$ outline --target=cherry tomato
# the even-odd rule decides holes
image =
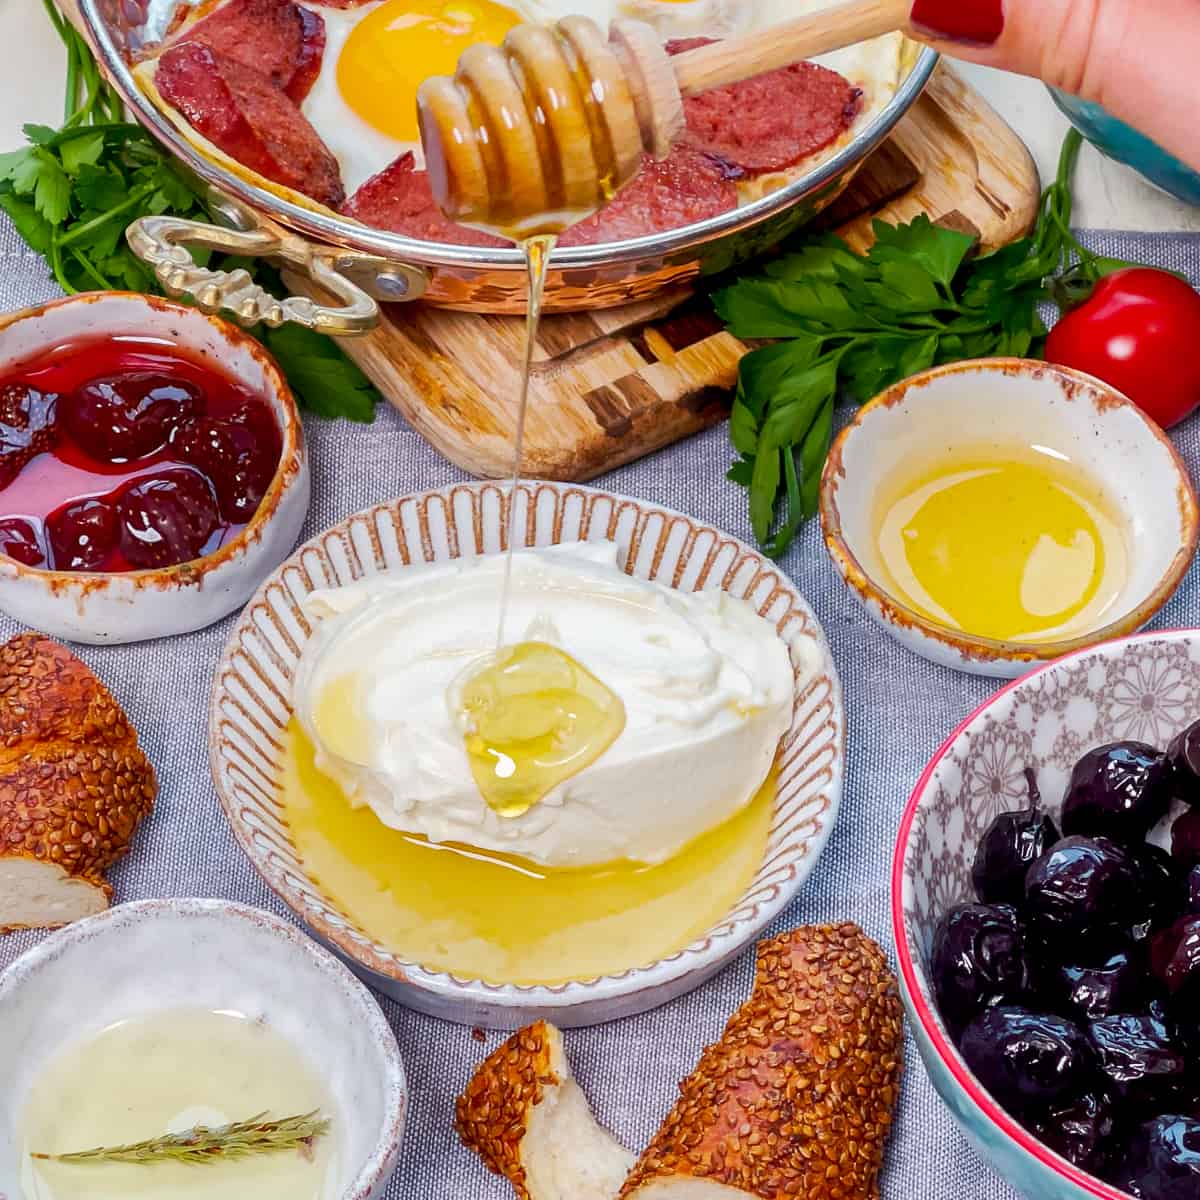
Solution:
[[[1119,389],[1161,426],[1168,427],[1180,421],[1200,405],[1200,294],[1178,276],[1151,268],[1125,268],[1100,279],[1089,298],[1069,312],[1051,330],[1045,348],[1046,361],[1084,371]]]

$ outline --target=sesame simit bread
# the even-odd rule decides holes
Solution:
[[[696,1069],[680,1086],[679,1099],[619,1192],[620,1200],[784,1200],[868,1200],[878,1196],[878,1174],[898,1095],[902,1048],[902,1015],[895,980],[880,949],[853,924],[801,928],[759,944],[755,986],[750,999],[730,1020],[719,1042],[705,1050]]]
[[[151,808],[157,791],[156,778],[122,709],[92,671],[66,648],[40,634],[21,634],[0,647],[0,933],[22,928],[57,927],[108,908],[113,891],[102,873],[125,854],[136,829]]]
[[[514,1034],[481,1064],[456,1106],[456,1128],[464,1144],[477,1152],[487,1167],[508,1179],[521,1200],[613,1200],[634,1161],[634,1155],[621,1146],[595,1120],[565,1058],[560,1030],[541,1021]]]
[[[720,1041],[705,1050],[696,1069],[680,1085],[680,1096],[656,1136],[626,1176],[629,1157],[594,1121],[563,1057],[559,1031],[541,1022],[517,1033],[482,1065],[458,1105],[458,1132],[491,1169],[507,1177],[522,1200],[873,1200],[878,1196],[878,1174],[898,1097],[902,1047],[902,1017],[896,982],[879,947],[852,924],[801,928],[759,944],[754,993],[730,1020]],[[544,1101],[559,1095],[569,1097],[560,1109]]]

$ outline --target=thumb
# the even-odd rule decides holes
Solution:
[[[1200,5],[1194,0],[915,0],[910,14],[915,36],[948,53],[967,60],[1036,77],[1053,86],[1098,103],[1160,143],[1194,167],[1200,168],[1200,140],[1194,132],[1194,76],[1200,57]]]

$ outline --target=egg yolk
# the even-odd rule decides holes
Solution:
[[[423,80],[432,75],[453,75],[461,54],[474,43],[499,44],[510,29],[520,21],[515,11],[488,0],[388,0],[363,18],[348,36],[337,63],[337,87],[348,106],[371,127],[400,141],[419,143],[415,93]]]

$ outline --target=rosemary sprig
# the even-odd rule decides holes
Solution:
[[[265,1120],[267,1113],[260,1113],[247,1120],[213,1128],[203,1126],[123,1146],[97,1148],[62,1154],[32,1153],[31,1158],[62,1163],[121,1163],[148,1164],[158,1162],[208,1163],[237,1160],[257,1154],[303,1149],[328,1132],[331,1121],[319,1116],[319,1109],[306,1114],[275,1120]]]

